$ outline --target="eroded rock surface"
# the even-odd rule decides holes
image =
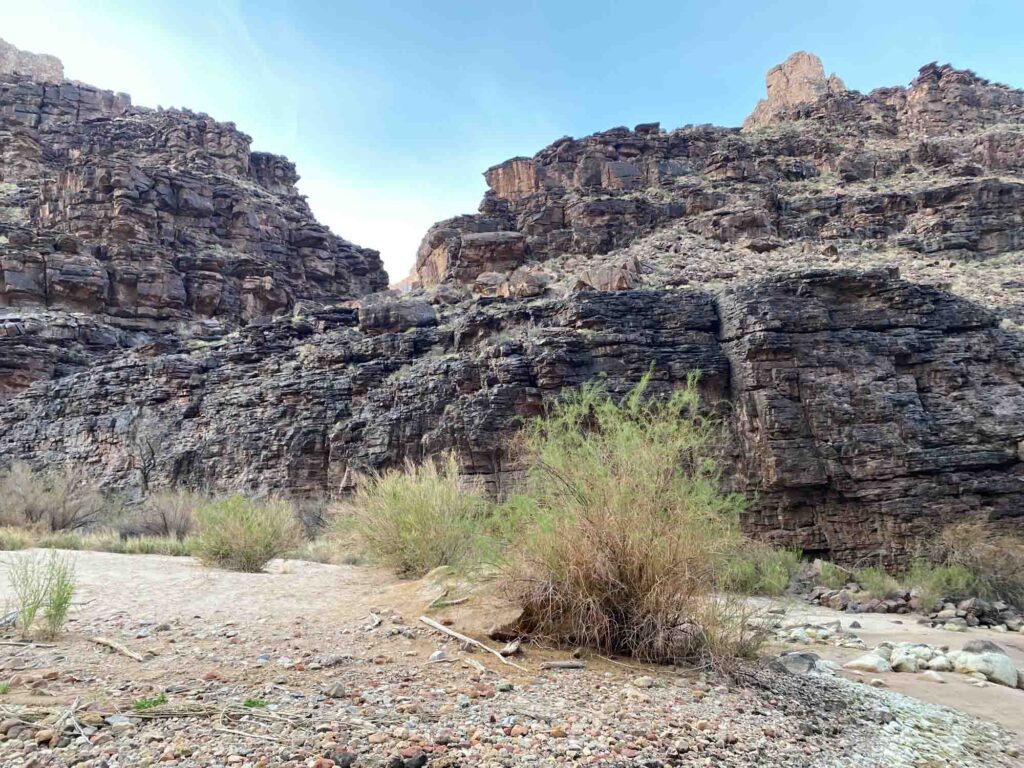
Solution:
[[[347,244],[316,223],[295,190],[296,170],[283,158],[249,151],[248,139],[233,127],[193,113],[139,110],[125,97],[74,84],[44,85],[20,76],[0,77],[0,165],[9,206],[0,210],[3,321],[0,325],[0,394],[12,395],[0,415],[0,463],[22,458],[40,467],[67,460],[85,463],[110,487],[137,488],[129,450],[140,429],[157,430],[164,447],[152,483],[311,494],[350,487],[354,473],[455,451],[466,480],[504,494],[518,477],[505,449],[517,426],[570,388],[602,374],[613,393],[625,392],[651,369],[655,394],[678,386],[697,369],[709,407],[719,407],[730,431],[725,477],[752,499],[744,524],[755,534],[845,562],[912,556],[922,538],[946,523],[976,517],[1010,529],[1024,527],[1024,266],[1019,248],[1024,227],[1024,94],[949,67],[927,66],[911,86],[859,94],[827,79],[817,60],[801,55],[770,75],[770,99],[748,131],[700,126],[665,132],[655,123],[559,141],[534,156],[493,166],[480,213],[448,219],[429,230],[418,253],[416,279],[386,293],[377,253]]]
[[[33,379],[58,376],[88,364],[96,352],[164,341],[167,335],[203,338],[220,335],[257,318],[287,312],[298,302],[354,297],[386,287],[387,279],[376,252],[349,244],[316,221],[295,186],[299,176],[286,158],[250,150],[250,138],[231,125],[190,111],[134,108],[128,96],[69,82],[18,64],[9,67],[0,59],[0,396],[18,390]]]

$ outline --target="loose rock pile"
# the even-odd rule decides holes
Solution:
[[[955,672],[970,676],[980,682],[990,682],[1010,687],[1024,688],[1024,670],[1018,670],[1010,658],[998,644],[985,640],[975,640],[968,643],[959,651],[952,651],[947,646],[936,647],[920,643],[882,643],[869,653],[845,663],[842,668],[865,673],[880,673],[893,672],[922,673]],[[942,682],[942,678],[932,675],[931,679]]]

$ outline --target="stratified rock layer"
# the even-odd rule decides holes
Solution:
[[[20,389],[29,381],[81,369],[99,351],[159,342],[168,334],[209,338],[261,317],[289,311],[298,301],[349,298],[387,287],[378,253],[351,245],[317,223],[294,185],[298,179],[293,164],[279,156],[250,151],[250,138],[231,125],[189,111],[133,108],[128,96],[65,81],[52,82],[41,75],[10,73],[0,66],[0,396]]]
[[[192,113],[137,111],[124,97],[77,85],[45,86],[19,76],[0,78],[2,192],[12,203],[0,221],[4,319],[0,326],[0,393],[14,394],[0,414],[0,464],[20,458],[43,468],[66,460],[87,464],[103,483],[133,492],[141,487],[130,454],[141,432],[165,446],[147,483],[310,494],[351,487],[355,473],[454,451],[466,479],[500,495],[514,486],[519,470],[506,451],[511,434],[566,390],[602,375],[613,393],[624,393],[651,370],[655,395],[679,386],[698,369],[708,408],[720,408],[730,436],[724,449],[725,479],[752,500],[743,524],[754,534],[847,562],[908,559],[942,524],[980,518],[1017,531],[1024,526],[1024,264],[1020,257],[1024,219],[1024,93],[985,81],[969,72],[929,64],[909,88],[849,92],[811,56],[801,53],[768,75],[769,95],[742,131],[704,126],[664,132],[655,123],[559,141],[531,158],[516,158],[486,171],[489,191],[478,214],[456,217],[430,228],[418,253],[416,280],[389,294],[375,253],[351,246],[316,224],[294,189],[295,169],[284,159],[252,152],[235,128]],[[928,284],[898,279],[901,270]]]
[[[1024,523],[1024,467],[1019,452],[1024,435],[1024,339],[999,328],[994,315],[972,303],[878,273],[819,271],[756,282],[717,296],[699,291],[582,292],[565,299],[480,301],[469,307],[401,310],[411,302],[395,300],[391,311],[377,303],[364,320],[344,308],[272,323],[190,353],[184,349],[152,358],[136,353],[57,382],[39,383],[11,402],[0,423],[0,454],[22,457],[41,465],[70,458],[88,464],[112,485],[132,486],[130,441],[140,422],[159,423],[166,432],[156,480],[223,489],[247,487],[268,491],[314,491],[347,486],[354,472],[455,450],[467,477],[499,493],[508,489],[517,472],[505,453],[510,427],[542,410],[561,391],[603,374],[614,392],[623,392],[653,367],[656,392],[678,385],[697,369],[709,402],[732,401],[727,409],[735,440],[730,481],[754,500],[745,525],[765,537],[849,561],[879,552],[898,558],[912,552],[920,538],[943,523],[970,517],[988,518],[1011,527]]]

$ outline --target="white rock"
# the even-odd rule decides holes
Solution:
[[[945,684],[946,680],[937,672],[933,670],[927,670],[921,673],[922,677],[930,681],[941,684]]]
[[[984,676],[988,681],[1011,687],[1016,687],[1018,679],[1017,671],[1011,659],[1003,653],[992,652],[976,653],[966,651],[952,652],[947,655],[953,665],[954,670],[966,674],[977,673]]]
[[[873,652],[854,659],[843,665],[843,668],[857,671],[881,673],[893,671],[888,661],[880,656]]]
[[[938,655],[926,662],[924,666],[929,670],[938,672],[945,671],[952,671],[953,667],[946,655]]]

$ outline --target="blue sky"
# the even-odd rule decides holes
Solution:
[[[654,120],[668,129],[689,123],[739,124],[763,93],[763,73],[797,49],[813,51],[853,89],[908,83],[920,66],[934,60],[971,68],[988,78],[1024,87],[1024,2],[823,2],[690,2],[683,0],[533,2],[529,0],[318,2],[216,0],[130,1],[0,0],[0,36],[21,48],[61,56],[68,77],[131,94],[136,104],[189,107],[235,123],[254,138],[254,148],[285,154],[298,164],[302,189],[319,218],[347,239],[381,250],[393,280],[408,274],[421,235],[434,220],[475,210],[485,186],[480,172],[511,156],[533,153],[557,138]]]

